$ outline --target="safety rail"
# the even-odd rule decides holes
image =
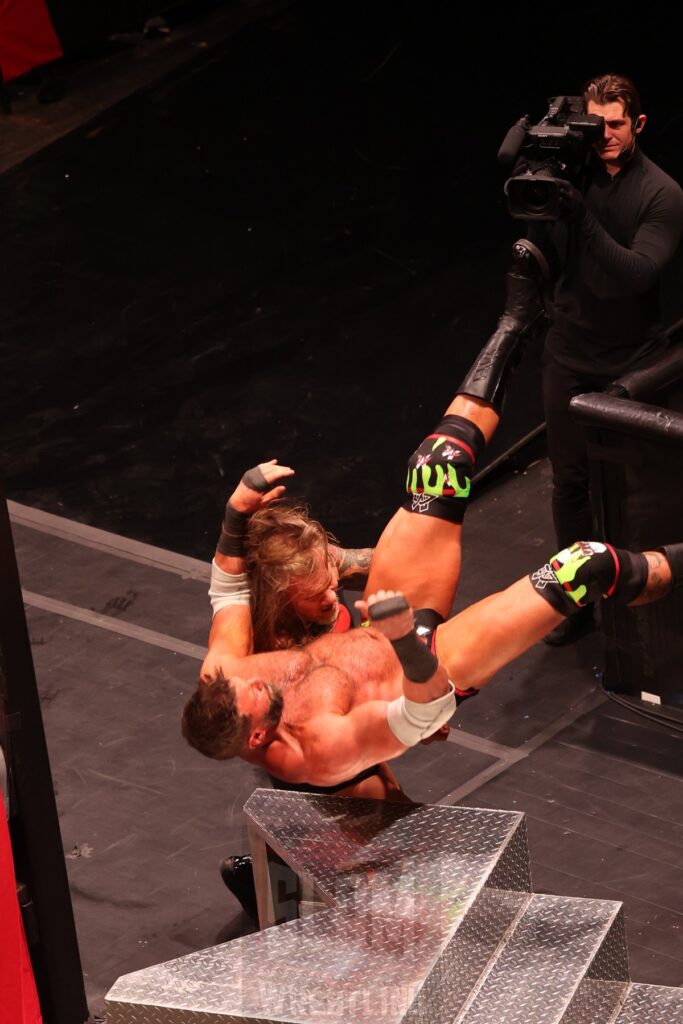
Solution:
[[[620,377],[606,392],[582,394],[569,403],[573,416],[585,429],[588,443],[593,511],[597,535],[620,547],[644,550],[683,540],[683,344],[672,349],[648,367]],[[623,609],[606,602],[602,608],[602,627],[605,646],[604,688],[670,705],[683,703],[683,591],[678,590],[656,604]]]

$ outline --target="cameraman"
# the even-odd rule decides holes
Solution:
[[[595,145],[582,192],[566,181],[561,188],[562,217],[548,233],[562,267],[552,292],[552,306],[543,359],[543,387],[548,451],[553,473],[552,511],[558,546],[562,548],[576,538],[593,536],[586,445],[581,428],[573,422],[569,409],[570,398],[581,393],[604,390],[612,381],[658,357],[668,344],[659,320],[659,276],[676,252],[683,227],[683,192],[679,185],[641,152],[636,141],[646,122],[635,85],[623,75],[601,75],[587,82],[582,92],[587,113],[604,117],[604,137]],[[568,619],[544,638],[550,645],[568,644],[594,627],[592,607]]]

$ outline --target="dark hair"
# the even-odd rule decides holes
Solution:
[[[181,722],[181,731],[187,742],[205,756],[217,759],[228,759],[239,755],[249,730],[250,716],[239,713],[234,689],[230,680],[225,677],[219,669],[215,677],[207,683],[200,680],[195,691],[185,704]]]
[[[625,76],[616,74],[603,74],[588,80],[584,85],[582,91],[585,105],[589,100],[601,105],[613,102],[622,102],[625,113],[634,124],[641,113],[641,100],[637,89],[633,82]]]

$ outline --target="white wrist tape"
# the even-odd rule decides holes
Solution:
[[[249,606],[250,602],[250,593],[249,578],[247,573],[229,574],[220,569],[214,558],[212,562],[210,587],[208,592],[214,616],[222,609],[228,606],[240,604]]]
[[[451,718],[456,709],[455,686],[449,679],[449,692],[441,697],[426,703],[419,703],[401,696],[387,705],[387,719],[389,727],[398,740],[406,746],[413,746],[425,738],[432,735]]]

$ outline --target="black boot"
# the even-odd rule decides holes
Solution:
[[[532,328],[543,317],[542,284],[545,262],[539,250],[526,240],[520,240],[513,247],[513,266],[506,276],[506,305],[495,331],[481,351],[456,393],[479,398],[489,403],[500,413],[509,376],[519,363],[525,342],[529,336]]]
[[[236,897],[246,914],[251,918],[254,923],[258,924],[258,913],[256,895],[251,857],[246,855],[236,855],[222,861],[220,870],[223,881],[232,894]]]

